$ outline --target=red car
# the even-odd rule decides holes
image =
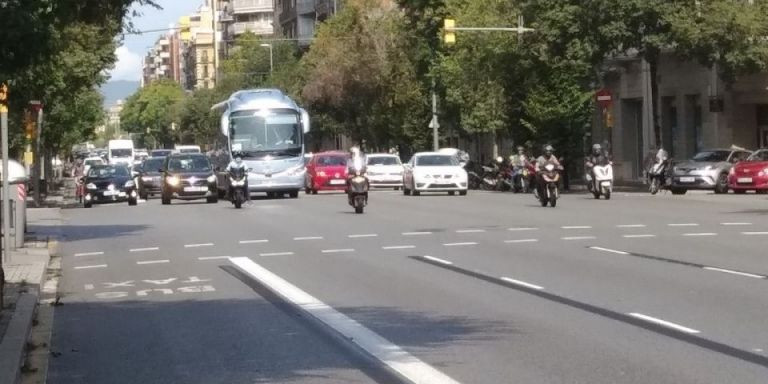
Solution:
[[[740,162],[736,164],[731,168],[728,179],[729,188],[738,194],[742,194],[749,190],[753,190],[760,194],[768,193],[768,149],[761,149],[756,151],[745,161]]]
[[[347,154],[344,152],[322,152],[314,155],[306,166],[306,174],[305,189],[306,193],[317,194],[318,191],[327,190],[346,190],[347,164]]]

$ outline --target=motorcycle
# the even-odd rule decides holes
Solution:
[[[353,174],[348,177],[348,186],[347,191],[349,204],[355,209],[355,213],[360,214],[364,213],[364,208],[368,203],[369,180],[366,175],[366,172],[364,168],[362,159],[358,158],[354,160],[353,169]]]
[[[237,168],[231,168],[228,173],[229,175],[230,195],[231,201],[234,205],[236,209],[240,209],[242,205],[247,199],[247,184],[248,170],[245,166]]]
[[[529,193],[531,186],[531,177],[532,173],[529,165],[525,164],[527,165],[521,166],[516,166],[510,171],[511,177],[511,186],[514,193]]]
[[[667,183],[667,177],[666,177],[668,166],[668,159],[664,157],[658,158],[656,162],[651,166],[648,172],[649,186],[649,192],[653,195],[657,194],[661,189],[666,187]]]
[[[593,165],[592,172],[587,174],[588,181],[595,199],[599,199],[602,194],[608,201],[611,197],[613,182],[613,175],[612,162],[606,162],[601,165],[597,164]]]
[[[559,189],[560,173],[561,167],[552,162],[548,162],[544,166],[542,171],[540,171],[541,181],[543,184],[537,196],[542,206],[542,207],[546,207],[548,203],[552,207],[556,207],[557,201],[559,197]]]

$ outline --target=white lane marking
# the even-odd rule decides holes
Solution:
[[[401,234],[404,236],[415,236],[426,235],[430,235],[434,233],[432,232],[424,231],[422,232],[405,232]]]
[[[75,252],[74,257],[94,256],[98,255],[102,255],[105,253],[100,251],[101,252],[92,252],[76,253]]]
[[[699,226],[699,224],[695,223],[674,223],[670,224],[667,224],[667,226],[672,227],[692,227]]]
[[[351,235],[348,235],[348,238],[365,238],[378,237],[378,234],[355,234]]]
[[[213,260],[229,259],[231,257],[227,256],[209,256],[205,257],[198,257],[198,260],[202,261]]]
[[[459,242],[457,243],[445,243],[442,245],[448,247],[459,246],[467,246],[476,245],[479,243],[475,242]]]
[[[624,251],[615,250],[601,247],[593,246],[588,248],[590,248],[591,249],[606,252],[623,255],[629,255],[629,253]]]
[[[94,284],[85,284],[84,286],[85,290],[93,290],[95,288]]]
[[[232,258],[233,264],[272,290],[278,295],[334,330],[401,375],[411,382],[426,384],[459,384],[458,382],[412,355],[395,344],[366,328],[361,324],[341,313],[249,259],[244,257]]]
[[[283,256],[294,255],[294,252],[274,252],[270,253],[261,253],[258,255],[262,257],[279,256]]]
[[[596,239],[596,237],[594,236],[575,236],[571,237],[563,237],[560,239],[568,241],[575,240],[585,240]]]
[[[435,257],[426,255],[422,258],[429,260],[443,264],[448,265],[453,265],[453,263],[449,261]]]
[[[764,279],[768,278],[766,276],[748,273],[736,271],[725,269],[713,267],[703,267],[703,269],[713,271],[721,272],[736,275],[753,278],[760,279]]]
[[[356,250],[348,248],[346,249],[333,249],[321,250],[321,253],[346,253],[353,252]]]
[[[170,260],[166,259],[162,259],[164,260],[155,260],[137,261],[136,264],[138,265],[157,264],[166,263],[170,263]]]
[[[531,238],[532,239],[521,239],[509,240],[505,240],[504,243],[526,243],[537,242],[540,240]]]
[[[540,228],[532,227],[511,227],[513,228],[508,228],[508,231],[530,231],[537,230]]]
[[[90,269],[101,268],[106,268],[107,266],[107,264],[101,264],[97,265],[93,265],[77,266],[73,268],[76,270]]]
[[[586,226],[580,225],[578,226],[563,226],[560,228],[565,229],[592,229],[592,226]]]
[[[321,240],[324,238],[321,236],[307,236],[303,237],[294,237],[293,240],[296,241],[316,240]]]
[[[192,248],[205,247],[209,247],[215,245],[212,243],[201,243],[199,244],[187,244],[183,246],[186,248]]]
[[[514,284],[537,290],[544,290],[544,287],[533,284],[518,280],[507,277],[501,277],[501,280]]]
[[[752,223],[744,222],[724,222],[720,224],[724,226],[747,226],[752,225]]]
[[[768,232],[741,232],[742,235],[752,236],[759,235],[768,235]]]
[[[656,235],[650,234],[634,234],[632,235],[623,235],[624,238],[649,238],[656,237]]]
[[[629,313],[629,315],[655,324],[660,325],[677,330],[683,332],[691,334],[697,334],[701,332],[697,330],[690,328],[674,323],[650,316],[639,313]]]
[[[643,224],[621,224],[623,225],[618,225],[615,227],[620,228],[644,228],[647,226]]]
[[[696,237],[711,236],[715,236],[718,234],[716,233],[686,233],[681,236],[692,237]]]
[[[413,245],[399,245],[397,246],[383,246],[382,249],[385,250],[391,250],[408,249],[412,249],[416,247]]]
[[[149,247],[145,248],[139,248],[129,249],[129,252],[144,252],[155,251],[159,250],[159,247]]]
[[[266,243],[270,241],[266,239],[259,239],[257,240],[241,240],[240,239],[239,244],[249,244]]]
[[[482,233],[487,231],[483,229],[460,229],[462,230],[457,230],[454,232],[459,233]]]

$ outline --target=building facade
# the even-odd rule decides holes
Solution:
[[[300,46],[305,47],[309,46],[315,33],[316,24],[324,21],[335,13],[340,5],[340,0],[276,0],[276,18],[279,22],[279,31],[284,37],[298,40]]]
[[[141,85],[143,87],[158,79],[174,79],[175,70],[174,69],[174,63],[172,60],[172,51],[171,40],[168,35],[163,35],[157,39],[153,47],[148,52],[143,61],[142,73],[143,73]]]
[[[220,34],[222,43],[220,49],[221,57],[226,57],[236,38],[244,33],[249,32],[262,36],[273,36],[275,33],[275,28],[273,24],[275,19],[275,7],[274,0],[218,0],[217,7],[218,26],[220,29]]]

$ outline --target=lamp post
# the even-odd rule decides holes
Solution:
[[[273,54],[273,48],[272,44],[268,43],[263,43],[259,45],[262,47],[269,48],[270,58],[270,75],[272,75],[274,67]]]

